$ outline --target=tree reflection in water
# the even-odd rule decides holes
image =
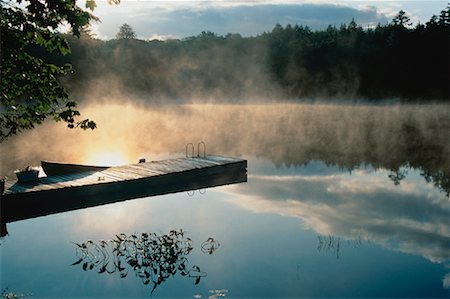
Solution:
[[[82,265],[83,271],[95,270],[99,273],[109,273],[107,274],[119,273],[121,278],[127,277],[130,269],[134,271],[136,276],[142,279],[142,282],[146,285],[152,284],[153,286],[151,293],[161,284],[167,280],[170,276],[174,276],[177,272],[184,276],[195,279],[195,284],[199,283],[201,278],[206,276],[206,273],[201,271],[199,267],[195,265],[189,268],[187,256],[193,249],[193,241],[181,230],[172,230],[168,234],[158,235],[154,233],[143,233],[139,236],[133,234],[128,236],[125,234],[116,235],[114,239],[106,241],[103,240],[97,243],[89,240],[81,244],[75,243],[76,247],[76,253],[78,260],[71,265]]]
[[[445,173],[445,171],[439,170],[433,172],[429,170],[425,169],[421,169],[420,174],[425,179],[427,183],[433,183],[434,186],[442,192],[448,197],[450,197],[450,175]],[[406,178],[409,170],[414,169],[407,164],[407,165],[400,168],[394,168],[390,169],[388,176],[396,186],[400,184],[402,180]]]

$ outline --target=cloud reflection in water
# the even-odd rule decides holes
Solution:
[[[121,150],[131,163],[141,156],[156,160],[162,155],[173,155],[184,150],[185,143],[205,140],[210,153],[237,156],[257,157],[265,160],[249,159],[249,183],[225,188],[235,200],[220,192],[207,192],[207,199],[214,196],[214,200],[190,201],[179,200],[179,196],[167,196],[161,201],[153,199],[144,205],[145,199],[75,212],[61,227],[73,234],[100,240],[117,232],[156,231],[166,228],[181,227],[200,232],[202,236],[217,235],[222,243],[218,256],[226,254],[236,238],[247,242],[258,237],[266,242],[267,247],[259,244],[251,254],[243,255],[241,248],[248,243],[238,244],[239,252],[225,260],[228,266],[231,260],[237,265],[269,259],[285,260],[279,265],[296,265],[297,252],[283,251],[282,245],[294,243],[289,233],[296,234],[298,227],[283,225],[296,219],[280,220],[277,214],[300,218],[305,225],[314,231],[311,235],[312,243],[302,242],[302,249],[315,251],[315,234],[350,240],[359,237],[394,251],[421,256],[434,263],[449,264],[450,241],[449,222],[450,209],[449,198],[445,196],[449,189],[450,147],[448,132],[450,125],[450,110],[447,105],[335,105],[301,104],[209,105],[198,104],[175,106],[128,105],[118,104],[111,100],[108,105],[92,104],[84,111],[98,122],[100,128],[90,133],[67,130],[54,124],[47,124],[1,145],[0,150],[7,158],[0,166],[2,175],[22,165],[37,165],[41,159],[85,163],[93,153],[113,148]],[[365,292],[374,298],[378,294],[393,296],[394,289],[407,289],[416,296],[409,279],[385,279],[384,273],[370,273],[369,279],[361,274],[380,268],[363,265],[357,275],[346,277],[366,287],[368,279],[377,280],[373,285],[382,286]],[[316,291],[320,296],[338,294],[348,297],[351,287],[334,281]],[[317,276],[313,272],[306,275],[304,280],[312,282],[309,288],[292,281],[292,297],[296,290],[317,290],[317,279],[323,279],[323,273]],[[250,217],[246,210],[236,211],[235,206],[221,205],[216,214],[210,212],[221,198],[255,212],[271,213],[260,217]],[[268,281],[272,276],[258,268],[244,267],[249,280]],[[178,207],[176,217],[164,217],[174,206]],[[450,279],[440,272],[441,285],[448,286]],[[430,276],[426,270],[416,277],[417,281]],[[391,178],[401,178],[404,173],[406,177],[396,186]],[[379,264],[371,254],[364,262]],[[414,275],[405,269],[402,277]],[[322,261],[318,264],[311,264],[309,269],[316,269]],[[232,289],[232,283],[218,286]],[[328,270],[331,266],[328,259],[324,264]],[[215,271],[223,272],[220,262]],[[214,225],[218,219],[227,222]],[[260,295],[267,296],[267,287]],[[346,266],[341,258],[339,266]],[[401,254],[389,254],[397,258]],[[424,270],[415,266],[412,270]],[[41,144],[53,145],[43,148]]]
[[[425,182],[414,170],[396,187],[388,178],[386,170],[374,170],[370,168],[359,168],[351,174],[342,172],[324,173],[318,175],[313,172],[308,173],[308,168],[317,168],[318,161],[304,167],[296,167],[297,174],[293,173],[292,168],[278,168],[277,172],[282,175],[267,175],[261,172],[250,176],[247,185],[232,186],[228,190],[239,194],[239,199],[232,202],[257,213],[272,213],[301,218],[305,225],[321,235],[336,235],[348,240],[354,239],[360,236],[384,247],[405,253],[420,255],[435,263],[450,263],[450,226],[449,222],[450,208],[449,199],[430,184]],[[262,161],[252,161],[257,164]]]

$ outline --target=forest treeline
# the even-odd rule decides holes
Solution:
[[[438,15],[433,17],[426,23],[413,26],[403,10],[389,24],[379,25],[374,28],[364,28],[353,20],[338,27],[330,26],[324,30],[314,31],[302,25],[275,26],[272,31],[253,37],[243,37],[239,34],[218,35],[211,32],[203,32],[199,35],[178,40],[146,41],[133,38],[118,38],[106,41],[92,38],[86,30],[79,39],[70,36],[66,37],[72,50],[70,55],[56,59],[60,63],[69,62],[73,64],[74,75],[64,80],[69,92],[79,97],[86,89],[106,95],[118,90],[123,93],[135,95],[154,100],[177,100],[210,99],[221,101],[237,101],[252,98],[269,98],[285,99],[318,98],[368,99],[397,98],[408,100],[449,100],[450,44],[450,5]]]

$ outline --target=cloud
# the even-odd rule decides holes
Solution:
[[[450,273],[449,273],[445,275],[443,279],[443,287],[446,289],[450,289]]]
[[[154,35],[171,36],[179,38],[196,35],[204,31],[211,31],[223,36],[229,33],[239,33],[245,36],[253,36],[266,32],[271,31],[276,24],[304,25],[314,29],[322,29],[331,24],[338,26],[344,23],[349,23],[353,18],[358,23],[365,26],[380,23],[385,23],[389,20],[373,6],[360,9],[341,5],[326,3],[303,3],[299,4],[289,3],[276,4],[269,2],[214,2],[160,2],[132,1],[122,3],[116,7],[108,6],[104,3],[100,3],[96,14],[103,22],[96,27],[98,36],[113,38],[121,24],[128,23],[134,28],[140,38],[147,38]]]
[[[158,40],[163,41],[173,39],[177,38],[176,37],[172,35],[166,35],[154,34],[150,36],[149,35],[148,40]]]
[[[368,169],[358,170],[351,176],[345,173],[317,175],[313,172],[307,174],[307,166],[300,168],[302,173],[295,175],[291,173],[283,175],[284,169],[278,169],[278,175],[257,174],[250,176],[247,184],[230,187],[240,197],[238,201],[232,201],[237,205],[257,213],[272,213],[301,218],[306,225],[321,235],[334,235],[349,240],[362,236],[372,242],[393,250],[422,256],[433,262],[445,263],[450,261],[450,227],[447,222],[450,211],[448,199],[431,185],[426,183],[414,171],[397,187],[387,177],[387,171]]]

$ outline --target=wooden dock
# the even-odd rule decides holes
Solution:
[[[205,188],[242,182],[247,181],[247,161],[242,159],[217,156],[208,156],[204,157],[179,158],[113,167],[100,171],[94,171],[54,176],[43,177],[33,184],[20,184],[16,182],[6,182],[5,191],[1,198],[1,222],[4,223],[56,213],[111,203],[130,199]]]

